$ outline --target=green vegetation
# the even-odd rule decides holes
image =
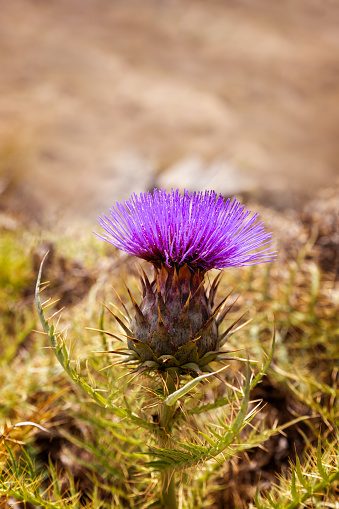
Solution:
[[[49,238],[47,242],[37,242],[38,234],[17,229],[0,233],[0,388],[0,502],[20,500],[30,503],[27,507],[82,508],[159,507],[160,478],[169,466],[178,468],[179,497],[182,508],[202,507],[273,508],[281,509],[337,507],[339,483],[339,449],[338,444],[339,394],[338,366],[339,354],[338,301],[333,274],[322,272],[315,260],[312,241],[292,260],[253,268],[225,271],[219,296],[234,288],[233,297],[238,298],[225,325],[225,329],[247,309],[247,313],[239,324],[252,320],[228,338],[228,348],[236,358],[250,359],[249,365],[254,377],[246,376],[246,363],[239,360],[226,361],[229,367],[220,373],[224,382],[212,377],[190,389],[173,435],[172,448],[160,447],[154,439],[159,407],[164,395],[154,379],[145,375],[135,379],[118,363],[118,358],[105,351],[119,348],[120,344],[112,336],[85,328],[104,329],[115,335],[121,333],[107,311],[103,314],[101,301],[122,308],[112,289],[112,284],[127,304],[128,294],[118,274],[123,274],[134,294],[138,295],[136,267],[119,254],[107,254],[99,241],[70,238]],[[42,282],[50,281],[41,294],[44,317],[51,316],[64,306],[63,311],[47,321],[42,332],[34,303],[34,287],[41,258],[48,248],[50,253],[45,263]],[[272,363],[268,362],[274,328],[276,341]]]

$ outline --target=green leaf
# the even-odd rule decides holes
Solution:
[[[292,495],[294,500],[296,500],[300,499],[300,496],[298,491],[296,487],[296,474],[295,469],[292,469],[291,478],[291,487],[290,485]]]
[[[43,264],[47,255],[46,254],[40,266],[35,291],[35,297],[38,314],[44,331],[47,335],[54,352],[60,364],[68,375],[77,385],[99,405],[105,408],[108,408],[117,416],[144,428],[153,430],[153,425],[145,420],[140,418],[128,409],[120,408],[113,403],[111,397],[105,398],[102,394],[98,392],[82,377],[79,374],[75,369],[71,367],[67,349],[63,348],[64,341],[60,335],[56,337],[53,324],[50,326],[44,315],[40,297],[40,288]]]
[[[328,482],[329,478],[323,466],[322,461],[322,456],[321,443],[320,436],[318,440],[317,453],[317,465],[318,471],[320,475],[324,481]]]
[[[298,456],[296,456],[296,471],[298,479],[300,483],[304,488],[304,489],[309,490],[309,484],[303,475],[301,470],[301,466],[300,461]]]
[[[165,400],[164,403],[168,406],[173,406],[177,401],[191,390],[203,380],[220,372],[224,370],[225,368],[224,366],[223,368],[215,372],[202,375],[192,380],[185,385],[184,386],[168,396]]]

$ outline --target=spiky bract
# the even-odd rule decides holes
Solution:
[[[230,307],[222,309],[225,299],[218,306],[214,307],[215,296],[220,279],[220,274],[215,278],[207,295],[204,285],[205,272],[201,271],[194,272],[186,265],[178,267],[167,267],[163,265],[156,272],[154,280],[150,282],[144,271],[141,278],[142,286],[142,301],[140,307],[128,289],[135,311],[135,315],[128,328],[128,362],[135,361],[137,370],[154,369],[167,372],[174,378],[187,371],[194,376],[205,371],[212,371],[208,363],[226,356],[225,352],[220,350],[228,332],[218,335],[218,325],[225,316]]]

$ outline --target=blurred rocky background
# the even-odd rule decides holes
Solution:
[[[338,182],[339,134],[339,3],[334,0],[208,0],[113,0],[0,0],[0,205],[9,222],[21,217],[54,227],[83,220],[93,222],[117,200],[127,199],[131,193],[145,191],[154,187],[200,189],[214,189],[228,196],[238,196],[278,210],[300,210],[323,187],[334,189]],[[331,200],[335,210],[337,193]]]

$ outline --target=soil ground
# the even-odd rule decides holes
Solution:
[[[0,0],[0,122],[1,152],[0,177],[2,190],[10,189],[16,198],[14,209],[23,207],[25,211],[39,220],[52,213],[58,218],[93,218],[117,200],[126,199],[133,190],[142,191],[157,184],[160,175],[177,162],[189,157],[200,157],[207,164],[215,160],[227,160],[234,170],[229,178],[231,190],[238,188],[232,181],[239,175],[251,184],[238,186],[239,192],[248,191],[276,207],[297,206],[301,197],[312,195],[315,189],[333,183],[338,176],[339,84],[339,3],[329,0],[286,0],[282,2],[238,0],[203,1],[197,0],[49,0]]]

